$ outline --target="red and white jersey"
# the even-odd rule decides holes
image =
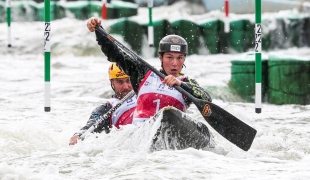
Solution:
[[[135,94],[133,97],[125,102],[118,108],[116,110],[111,116],[111,124],[118,128],[119,128],[119,125],[123,125],[130,124],[132,123],[133,113],[136,106],[137,98],[137,97]],[[112,98],[108,100],[111,104],[113,108],[120,100],[116,98]]]
[[[185,112],[188,107],[186,105],[185,100],[183,95],[173,87],[169,87],[168,85],[162,83],[162,79],[150,70],[146,75],[142,82],[140,83],[138,96],[137,99],[137,105],[134,112],[133,119],[133,124],[136,124],[140,122],[143,122],[156,114],[161,108],[168,106],[172,106],[184,112]],[[182,81],[184,78],[184,76],[179,76],[178,79]]]

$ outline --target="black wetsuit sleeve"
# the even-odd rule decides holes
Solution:
[[[118,47],[106,37],[101,34],[97,31],[95,31],[96,33],[96,39],[98,43],[101,47],[102,52],[107,56],[109,61],[112,62],[116,62],[117,66],[130,76],[130,78],[133,88],[137,95],[138,91],[139,85],[148,71],[149,71],[149,68],[142,64],[136,59],[129,54],[126,54],[123,50]],[[188,92],[197,98],[205,100],[212,101],[211,96],[202,88],[199,85],[195,80],[187,78],[185,78],[181,85],[181,87],[185,89]],[[188,106],[191,103],[187,98],[185,100]]]
[[[136,59],[130,55],[126,53],[121,49],[118,47],[106,37],[101,34],[100,32],[96,31],[96,39],[101,48],[102,52],[108,57],[108,61],[112,62],[116,62],[117,66],[122,70],[128,75],[130,76],[131,83],[136,94],[137,93],[138,93],[139,84],[143,79],[149,68],[142,64]]]
[[[181,84],[181,87],[189,93],[195,97],[199,99],[206,100],[210,102],[212,102],[212,99],[210,95],[201,87],[200,86],[194,79],[190,79],[187,77],[186,77]],[[185,97],[186,104],[189,106],[192,102],[187,98]]]
[[[110,103],[108,102],[106,102],[97,107],[93,110],[89,119],[84,127],[82,128],[77,132],[73,135],[78,135],[80,136],[85,132],[93,125],[99,120],[101,119],[99,118],[109,111],[112,107]],[[94,132],[101,133],[104,129],[104,123],[100,123],[94,130]],[[111,124],[110,118],[109,117],[108,122],[104,122],[110,126]]]

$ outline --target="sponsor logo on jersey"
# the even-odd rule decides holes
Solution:
[[[212,112],[210,106],[207,104],[206,104],[203,109],[202,111],[202,115],[205,116],[210,116]]]
[[[152,72],[150,75],[152,77],[156,77],[156,74]]]

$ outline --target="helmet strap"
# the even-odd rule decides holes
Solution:
[[[112,80],[110,80],[110,83],[111,87],[115,93],[115,89],[113,85],[112,84]]]
[[[163,61],[161,59],[161,67],[163,71],[165,71],[163,65]]]

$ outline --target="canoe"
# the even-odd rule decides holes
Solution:
[[[173,107],[168,106],[159,111],[151,120],[156,121],[160,124],[156,132],[153,137],[150,149],[151,151],[170,150],[179,150],[189,148],[202,149],[208,146],[212,137],[209,130],[207,126],[198,120],[195,120],[185,113]]]

